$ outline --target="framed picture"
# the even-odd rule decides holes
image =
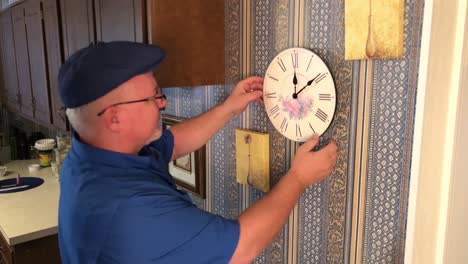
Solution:
[[[206,146],[203,147],[195,151],[177,159],[169,163],[169,171],[175,180],[177,186],[203,198],[206,198],[206,190],[205,179],[206,169],[205,165],[206,157]],[[163,128],[167,129],[186,119],[183,118],[162,114],[162,120]]]

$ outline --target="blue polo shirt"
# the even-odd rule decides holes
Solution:
[[[194,205],[187,193],[176,189],[174,179],[168,174],[168,166],[174,145],[171,131],[165,130],[161,138],[142,149],[139,156],[113,152],[92,147],[83,143],[75,136],[72,141],[72,147],[63,164],[60,183],[61,187],[59,207],[59,244],[63,263],[172,263],[228,263],[237,245],[239,237],[239,222],[232,220],[228,220],[201,210]]]

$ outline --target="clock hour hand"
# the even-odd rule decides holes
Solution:
[[[308,81],[306,85],[302,88],[295,94],[297,98],[297,96],[298,94],[302,92],[302,91],[313,83],[320,75],[321,74],[317,74],[315,77]],[[294,95],[293,96],[294,98]]]

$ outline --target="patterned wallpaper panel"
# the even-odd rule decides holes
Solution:
[[[404,253],[411,157],[412,142],[417,81],[423,6],[423,0],[406,0],[405,7],[404,58],[399,60],[376,60],[372,66],[372,93],[369,123],[370,125],[369,138],[368,169],[367,174],[366,199],[362,263],[404,263]]]
[[[413,128],[423,6],[423,0],[405,0],[405,52],[403,60],[344,61],[344,19],[345,1],[337,0],[226,0],[225,18],[226,40],[226,85],[183,88],[167,88],[163,90],[168,97],[167,114],[189,118],[198,115],[220,103],[229,95],[235,83],[244,77],[252,75],[263,75],[271,59],[279,52],[289,47],[298,46],[310,49],[319,55],[327,64],[334,78],[337,91],[337,109],[331,126],[322,137],[322,144],[330,137],[335,139],[339,146],[339,156],[337,165],[330,178],[307,189],[283,229],[265,251],[253,263],[403,263],[406,226],[412,132]],[[206,200],[192,197],[199,208],[234,219],[247,207],[262,197],[264,193],[235,182],[235,148],[234,128],[245,128],[270,134],[270,173],[273,186],[289,168],[298,145],[282,137],[271,125],[262,105],[251,105],[247,111],[233,119],[208,143],[207,160],[207,196]]]

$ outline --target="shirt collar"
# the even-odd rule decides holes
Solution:
[[[72,151],[76,154],[78,159],[94,163],[116,167],[123,168],[148,168],[148,166],[152,166],[154,164],[153,160],[157,158],[155,155],[134,155],[112,151],[94,147],[85,143],[80,140],[79,135],[75,132],[72,138]]]

